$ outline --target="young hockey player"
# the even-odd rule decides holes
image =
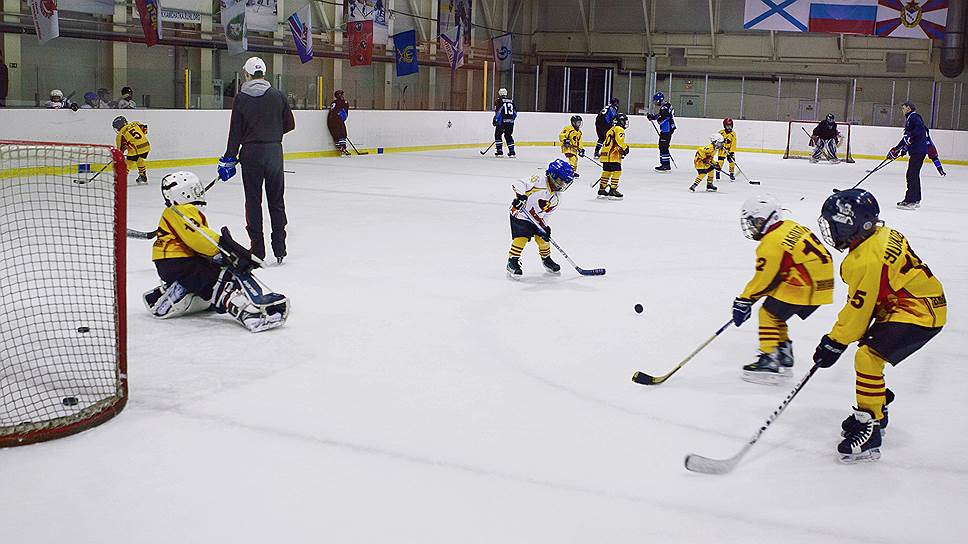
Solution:
[[[604,108],[597,114],[595,122],[596,133],[598,138],[594,155],[596,159],[599,157],[606,137],[607,132],[611,129],[618,114],[618,109],[620,102],[618,98],[612,98],[608,106]]]
[[[513,135],[514,124],[517,113],[515,105],[511,99],[507,97],[508,91],[502,87],[498,92],[499,98],[495,103],[495,111],[492,123],[495,128],[495,145],[496,147],[495,156],[499,157],[504,155],[503,150],[502,135],[508,146],[508,157],[513,158],[516,156]]]
[[[888,422],[886,407],[895,396],[886,386],[884,378],[885,364],[897,365],[922,347],[940,331],[946,322],[946,300],[941,282],[911,248],[906,236],[879,221],[879,205],[870,193],[861,189],[850,189],[832,194],[822,206],[819,226],[826,241],[839,251],[849,250],[840,267],[841,276],[848,288],[848,299],[831,331],[822,337],[813,357],[815,365],[825,368],[834,364],[850,343],[859,342],[854,361],[856,376],[856,406],[853,413],[842,424],[843,441],[837,446],[841,461],[846,463],[879,459],[882,433]]]
[[[559,134],[559,139],[561,146],[561,150],[572,167],[575,179],[580,177],[578,171],[578,158],[585,156],[585,151],[582,145],[582,136],[581,127],[583,122],[582,117],[578,115],[573,115],[570,120],[570,124],[565,126]]]
[[[759,242],[756,251],[755,273],[733,304],[733,322],[738,327],[751,316],[752,305],[759,299],[765,299],[759,310],[759,352],[755,361],[743,367],[743,379],[754,383],[775,384],[791,376],[794,362],[792,343],[788,334],[787,321],[795,315],[805,320],[821,305],[832,303],[834,287],[833,259],[818,238],[806,227],[794,221],[783,217],[783,209],[773,196],[756,196],[743,203],[740,220],[745,237]]]
[[[650,121],[659,121],[658,131],[659,135],[658,145],[659,151],[660,164],[655,167],[655,171],[664,172],[671,170],[671,153],[670,149],[672,136],[676,128],[674,117],[674,110],[669,102],[665,100],[663,92],[656,92],[653,98],[653,103],[658,109],[658,113],[648,113],[647,116]]]
[[[151,148],[147,135],[148,126],[136,121],[128,122],[124,116],[118,116],[113,121],[112,126],[117,131],[116,147],[125,155],[128,163],[136,163],[139,175],[135,183],[142,184],[148,184],[146,174],[147,170],[145,160],[149,155]]]
[[[161,181],[162,193],[167,207],[161,215],[151,257],[164,284],[144,294],[145,305],[155,318],[164,319],[212,309],[219,313],[228,313],[251,332],[259,332],[280,326],[285,322],[289,308],[288,300],[282,295],[275,293],[264,293],[251,274],[252,269],[260,267],[260,263],[250,252],[232,240],[227,228],[223,226],[221,236],[209,228],[207,220],[198,207],[206,204],[205,189],[196,175],[189,172],[176,172],[165,176]]]
[[[735,176],[734,174],[735,168],[736,133],[733,130],[733,120],[728,117],[723,120],[723,129],[718,133],[722,136],[723,142],[722,148],[718,150],[717,157],[717,167],[715,176],[716,180],[720,180],[720,175],[725,159],[729,164],[728,176],[731,181],[735,181]]]
[[[598,198],[617,200],[622,200],[625,196],[617,190],[622,171],[622,160],[628,153],[630,148],[625,142],[625,130],[628,126],[628,116],[620,113],[616,116],[614,125],[606,134],[601,151],[602,173],[599,182]]]
[[[941,176],[946,176],[946,173],[941,162],[938,152],[929,135],[928,140],[927,156],[933,161],[936,168]]]
[[[694,192],[705,175],[707,179],[706,190],[710,192],[714,192],[719,189],[713,184],[713,170],[719,171],[719,167],[715,163],[715,157],[717,150],[721,150],[723,146],[723,141],[720,133],[715,133],[710,138],[710,144],[698,148],[694,157],[694,165],[697,171],[697,175],[689,190]]]
[[[341,156],[349,156],[350,154],[347,149],[347,128],[345,122],[348,116],[349,105],[345,99],[343,90],[337,90],[334,94],[334,100],[331,102],[327,116],[327,126],[330,132],[337,150]]]
[[[507,267],[508,276],[513,279],[520,279],[523,274],[520,257],[528,241],[533,237],[538,246],[543,266],[548,273],[556,274],[560,273],[560,266],[550,257],[550,246],[551,228],[547,223],[547,216],[555,210],[559,203],[559,193],[567,189],[573,181],[573,170],[570,164],[558,158],[549,165],[543,179],[536,175],[528,179],[517,180],[512,185],[515,195],[510,212],[510,224],[512,239]]]
[[[837,156],[837,149],[841,137],[833,114],[828,114],[823,122],[822,120],[813,130],[810,140],[810,145],[815,148],[809,162],[817,163],[825,154],[830,163],[835,164],[840,162]]]

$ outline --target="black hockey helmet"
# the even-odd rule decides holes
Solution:
[[[583,120],[581,116],[577,115],[573,115],[570,120],[571,124],[571,126],[577,130],[580,130]]]
[[[615,119],[615,125],[620,126],[623,128],[627,128],[629,123],[628,116],[623,113],[619,113]]]
[[[121,95],[126,97],[127,96],[131,96],[133,95],[133,91],[131,87],[127,86],[121,88]]]
[[[849,189],[832,194],[824,203],[817,223],[826,242],[841,252],[853,244],[862,241],[871,235],[880,223],[879,216],[879,205],[871,193],[862,189]]]
[[[834,122],[835,120],[835,116],[831,113],[830,113],[826,115],[826,120],[829,122]]]
[[[128,122],[126,118],[122,116],[118,116],[112,121],[112,126],[116,131],[120,131],[124,126],[128,124]]]
[[[344,92],[343,90],[338,90],[334,92],[334,97],[338,99],[343,98]]]
[[[612,97],[614,98],[611,98],[609,103],[611,106],[615,106],[617,107],[620,103],[619,99],[616,97]]]

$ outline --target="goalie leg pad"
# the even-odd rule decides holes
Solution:
[[[226,268],[222,274],[215,288],[212,304],[219,313],[227,313],[232,316],[250,332],[260,332],[281,326],[288,317],[289,309],[289,301],[285,296],[277,293],[264,293],[251,275],[239,277]]]
[[[209,309],[210,305],[208,301],[191,293],[178,282],[174,282],[168,286],[161,285],[143,294],[143,299],[148,310],[157,318],[164,319],[197,313]]]

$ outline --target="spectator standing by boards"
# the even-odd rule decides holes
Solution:
[[[287,222],[284,199],[284,161],[282,143],[283,135],[296,128],[294,117],[284,95],[272,87],[266,79],[266,65],[260,57],[250,57],[244,65],[245,82],[242,86],[233,106],[226,152],[219,162],[218,169],[219,178],[225,182],[235,176],[237,163],[241,162],[245,197],[246,227],[250,240],[250,251],[262,260],[266,255],[262,216],[262,193],[264,184],[268,203],[271,227],[271,248],[280,265],[287,254],[285,229]]]

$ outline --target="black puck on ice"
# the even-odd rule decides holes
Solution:
[[[77,397],[70,396],[68,397],[64,397],[62,400],[62,404],[65,406],[74,406],[78,404],[78,400]]]
[[[637,314],[641,314],[644,310],[642,304],[635,304],[634,309]]]
[[[77,328],[77,332],[82,333],[86,333],[90,332],[90,328],[86,326],[82,326]]]

